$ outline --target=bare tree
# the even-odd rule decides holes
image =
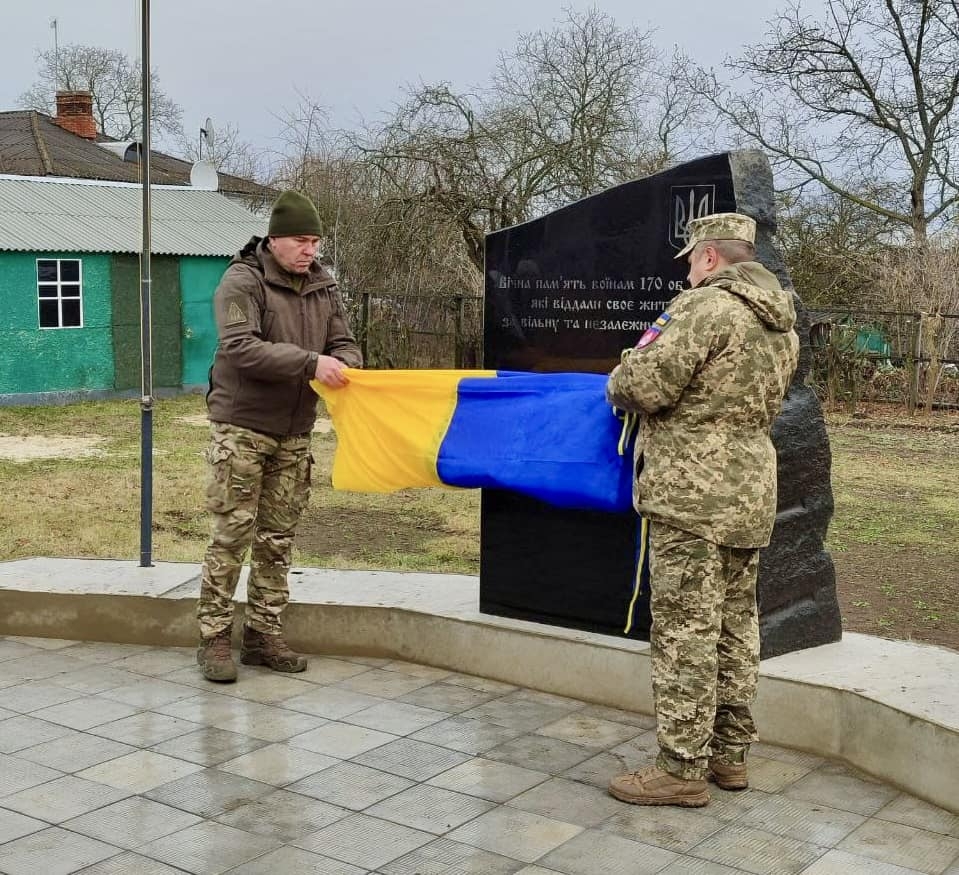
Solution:
[[[89,91],[93,96],[93,109],[99,133],[121,140],[136,139],[142,126],[141,68],[138,61],[132,61],[121,51],[92,46],[70,44],[60,47],[59,53],[49,50],[38,52],[38,80],[18,98],[21,106],[50,114],[55,113],[55,92],[62,90]],[[182,109],[160,89],[158,75],[154,70],[151,74],[151,123],[157,135],[182,136]]]
[[[594,9],[581,13],[570,11],[557,28],[521,36],[514,50],[501,56],[490,85],[473,93],[459,92],[442,83],[417,87],[384,127],[370,132],[359,147],[380,173],[383,191],[412,210],[413,203],[440,214],[459,229],[468,257],[482,271],[484,235],[613,184],[655,170],[668,163],[683,103],[675,92],[664,102],[662,83],[655,80],[660,59],[646,34],[633,28],[622,29],[609,16]],[[671,122],[661,124],[657,117],[664,111],[673,113]]]
[[[845,199],[904,227],[920,247],[929,233],[953,218],[959,195],[959,177],[956,172],[956,101],[959,94],[959,4],[950,0],[827,0],[824,21],[811,22],[797,1],[774,20],[768,41],[726,64],[737,77],[734,88],[723,84],[714,72],[695,71],[690,82],[733,128],[761,146],[780,166],[795,171],[800,183],[813,181]]]

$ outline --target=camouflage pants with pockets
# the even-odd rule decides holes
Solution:
[[[233,596],[246,553],[250,549],[250,572],[247,588],[246,624],[255,631],[277,635],[281,630],[281,614],[289,599],[287,579],[296,527],[310,497],[312,458],[310,452],[310,434],[275,436],[224,423],[212,423],[207,459],[211,467],[205,506],[211,515],[211,538],[203,561],[201,590],[197,611],[201,637],[209,638],[232,626]]]
[[[669,773],[688,780],[703,778],[710,756],[731,760],[758,738],[750,709],[756,693],[759,663],[759,634],[756,588],[759,550],[724,547],[667,525],[655,522],[650,525],[651,645],[653,688],[660,752],[657,764]]]

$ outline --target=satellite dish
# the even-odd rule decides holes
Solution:
[[[191,168],[190,177],[190,183],[192,187],[200,190],[213,191],[218,191],[218,175],[212,163],[205,161],[196,161]]]

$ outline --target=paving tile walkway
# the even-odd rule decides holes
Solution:
[[[422,665],[349,656],[313,656],[307,673],[287,677],[243,666],[236,685],[213,685],[200,678],[190,649],[0,637],[0,872],[10,875],[172,875],[176,873],[252,875],[726,875],[732,873],[834,875],[959,875],[959,818],[823,758],[760,744],[752,751],[750,791],[735,794],[716,790],[707,809],[639,808],[616,802],[603,791],[611,773],[651,763],[656,748],[652,719]]]

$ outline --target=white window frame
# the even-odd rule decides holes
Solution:
[[[63,330],[84,328],[83,285],[83,275],[82,258],[43,258],[37,257],[36,262],[37,294],[37,306],[38,328],[42,330]],[[58,325],[45,326],[41,324],[41,301],[52,301],[57,300]],[[63,325],[63,306],[64,300],[79,302],[80,316],[79,325]],[[40,279],[39,266],[40,262],[54,262],[57,266],[57,277],[55,281]],[[63,281],[61,266],[63,262],[76,262],[78,269],[78,279]],[[40,297],[41,286],[55,286],[57,291],[56,298],[46,296]],[[65,295],[64,290],[65,286],[78,289],[78,294]]]

